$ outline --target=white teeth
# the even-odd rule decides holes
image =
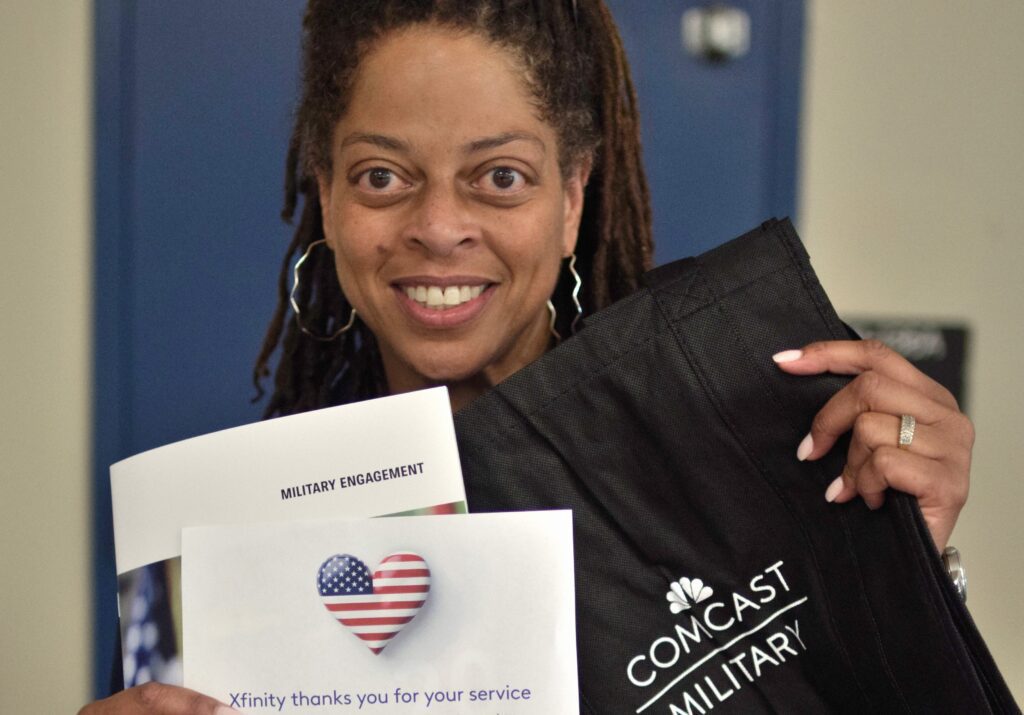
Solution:
[[[407,286],[403,289],[408,298],[426,307],[437,310],[443,310],[455,307],[479,297],[486,288],[486,285],[470,285],[439,287],[441,286]]]

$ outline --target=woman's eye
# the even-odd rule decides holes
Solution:
[[[401,188],[405,185],[392,170],[384,167],[374,167],[364,172],[357,177],[356,183],[362,188],[371,191],[378,192],[393,191]]]
[[[509,167],[498,167],[488,171],[485,177],[485,188],[494,189],[504,193],[510,193],[522,188],[525,183],[525,179],[519,171]]]

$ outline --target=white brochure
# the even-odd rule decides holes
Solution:
[[[399,514],[445,514],[466,512],[465,493],[446,388],[437,388],[300,414],[204,435],[133,456],[111,466],[114,533],[126,685],[153,680],[181,684],[180,555],[183,526],[303,520],[333,517],[369,517]]]
[[[452,713],[566,715],[578,714],[571,512],[551,511],[189,528],[183,531],[183,610],[186,685],[215,697],[246,713]]]

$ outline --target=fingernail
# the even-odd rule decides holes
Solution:
[[[809,432],[799,444],[796,455],[798,460],[802,461],[806,460],[813,450],[814,446],[813,440],[811,435]]]
[[[226,705],[220,705],[214,710],[214,715],[241,715],[241,712]]]
[[[827,502],[831,503],[837,498],[843,487],[843,480],[841,476],[830,483],[825,493],[825,498]]]
[[[803,356],[803,350],[786,350],[775,354],[771,358],[777,363],[786,363],[798,360]]]

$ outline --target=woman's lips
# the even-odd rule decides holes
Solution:
[[[441,282],[434,280],[406,280],[393,286],[400,303],[407,314],[423,325],[436,328],[449,328],[459,326],[472,320],[482,311],[493,293],[494,284],[477,279],[459,280],[448,280]]]

